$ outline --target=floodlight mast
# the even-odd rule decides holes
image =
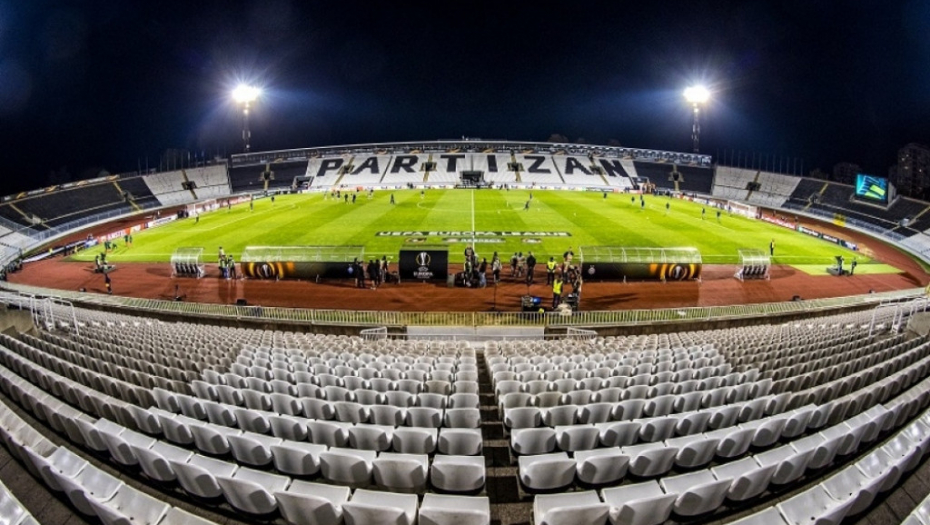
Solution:
[[[248,153],[250,150],[250,141],[251,135],[249,127],[249,115],[252,103],[255,102],[261,93],[261,90],[257,87],[243,84],[239,84],[233,91],[232,95],[234,100],[239,104],[242,109],[242,137],[244,145],[244,152]]]
[[[703,86],[698,85],[686,88],[684,92],[685,99],[692,105],[693,111],[693,124],[692,131],[693,153],[699,153],[700,129],[700,112],[703,105],[708,101],[710,94],[707,88]]]

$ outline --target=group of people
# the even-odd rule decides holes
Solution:
[[[227,255],[221,245],[218,250],[218,263],[221,274],[221,278],[226,279],[237,279],[236,264],[232,255],[231,254]]]
[[[535,276],[535,268],[537,264],[537,260],[531,251],[525,257],[522,252],[515,252],[512,256],[510,261],[511,267],[511,277],[515,279],[524,279],[527,285],[533,284]]]
[[[374,259],[370,259],[367,265],[362,261],[355,257],[349,268],[350,275],[354,278],[356,288],[366,288],[366,275],[371,284],[371,289],[376,289],[383,283],[389,282],[393,279],[386,256],[383,256],[381,260]]]

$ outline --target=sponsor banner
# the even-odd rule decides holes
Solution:
[[[243,262],[239,265],[244,275],[256,279],[302,279],[309,280],[318,278],[341,279],[354,278],[352,264],[344,262],[322,262],[316,261],[310,262],[276,261]]]
[[[772,217],[762,214],[761,216],[761,220],[773,224],[792,229],[795,229],[795,224],[777,217]]]
[[[146,223],[146,228],[152,228],[166,224],[173,221],[177,219],[176,215],[169,216],[153,220]]]
[[[543,232],[537,231],[428,231],[381,231],[374,234],[379,237],[477,237],[491,238],[498,237],[571,237],[570,232],[558,231]]]
[[[403,242],[410,244],[424,244],[427,242],[427,238],[423,237],[415,237],[413,238],[404,239],[406,240]]]
[[[447,237],[442,239],[443,242],[450,243],[466,243],[470,244],[473,243],[480,244],[501,243],[506,242],[501,238],[476,238],[474,239],[458,237]]]
[[[799,225],[797,227],[797,231],[844,247],[854,251],[858,251],[858,245],[852,242],[842,239]]]
[[[700,278],[702,270],[702,263],[582,263],[582,274],[585,280],[591,281],[596,280],[671,280],[682,281]]]
[[[404,249],[399,252],[399,268],[401,279],[428,280],[445,280],[448,275],[448,250],[442,249],[429,248],[421,250]]]

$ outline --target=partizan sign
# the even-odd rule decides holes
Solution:
[[[570,232],[558,231],[543,232],[535,231],[427,231],[380,231],[375,234],[379,237],[476,237],[571,237]]]

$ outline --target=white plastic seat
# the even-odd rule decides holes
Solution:
[[[438,445],[438,449],[441,454],[465,456],[480,455],[482,451],[483,439],[480,429],[464,429],[444,428],[439,430]]]
[[[87,498],[87,502],[93,507],[98,518],[106,525],[120,525],[134,523],[145,525],[154,525],[160,522],[168,511],[169,505],[138,490],[123,484],[113,497],[105,500],[94,498]]]
[[[542,415],[540,409],[536,407],[517,407],[504,409],[504,414],[503,421],[506,426],[511,429],[532,428],[540,426],[542,422]]]
[[[666,440],[674,436],[676,427],[679,419],[672,417],[655,417],[653,418],[645,419],[640,427],[639,434],[640,439],[645,442],[657,442]]]
[[[855,499],[850,499],[840,502],[833,499],[821,484],[813,487],[777,504],[778,509],[789,524],[796,525],[815,523],[819,525],[839,525],[855,503]]]
[[[613,410],[611,418],[615,421],[631,421],[642,417],[646,401],[645,399],[625,399],[617,404]]]
[[[664,474],[670,470],[678,453],[678,449],[672,446],[667,446],[661,443],[649,443],[645,444],[621,447],[621,452],[630,457],[629,472],[640,477],[652,477]]]
[[[433,459],[430,471],[430,483],[439,490],[454,492],[471,492],[479,489],[485,485],[485,457],[479,456],[436,455]]]
[[[541,428],[519,429],[511,431],[511,447],[517,453],[523,455],[544,454],[554,451],[556,447],[556,434],[554,429],[546,427]]]
[[[855,500],[849,511],[849,515],[855,515],[863,511],[871,505],[875,498],[882,489],[886,481],[885,477],[871,478],[854,465],[850,465],[824,480],[822,485],[829,495],[839,502],[851,499]]]
[[[442,495],[429,493],[424,495],[420,505],[418,518],[420,525],[488,525],[490,521],[490,507],[489,498],[447,495]]]
[[[880,491],[890,490],[899,480],[903,472],[901,468],[889,454],[885,450],[877,449],[868,454],[859,460],[856,465],[863,473],[873,479],[883,479],[885,483],[880,487]]]
[[[562,405],[544,409],[542,411],[544,425],[553,427],[557,426],[574,425],[577,419],[578,405]]]
[[[223,455],[230,451],[228,436],[241,434],[241,430],[211,425],[191,426],[191,432],[194,438],[194,442],[198,449],[209,454],[218,455]]]
[[[426,486],[429,460],[427,454],[405,454],[384,452],[380,454],[372,463],[374,480],[377,485],[393,490],[421,491]]]
[[[308,418],[318,420],[332,420],[335,416],[335,409],[331,401],[324,399],[309,397],[302,397],[297,400],[301,404],[303,415]]]
[[[576,464],[576,475],[581,482],[591,485],[601,485],[618,481],[626,475],[630,458],[622,454],[620,448],[613,447],[588,450],[582,450],[575,453],[574,457]]]
[[[569,486],[573,481],[576,469],[576,463],[564,452],[526,456],[520,456],[518,460],[520,481],[526,488],[538,490],[548,490]]]
[[[104,429],[99,427],[99,422],[105,422],[105,420],[98,420],[98,427],[101,437],[104,439],[112,457],[119,463],[130,466],[138,464],[138,459],[133,451],[133,446],[145,449],[149,448],[156,443],[155,439],[128,429],[123,429],[119,432],[114,432],[115,429]]]
[[[719,439],[710,437],[700,434],[685,436],[665,440],[666,445],[678,448],[678,452],[675,458],[675,464],[680,467],[689,468],[699,467],[710,463],[714,458],[719,443]]]
[[[343,522],[343,513],[342,506],[348,501],[351,494],[351,488],[297,480],[292,482],[284,491],[277,491],[273,493],[282,516],[290,525],[324,525],[337,524]]]
[[[138,459],[140,468],[151,478],[160,481],[165,482],[174,481],[177,477],[171,465],[171,461],[176,461],[182,463],[187,463],[193,454],[189,451],[160,441],[158,441],[150,448],[133,447],[133,452]]]
[[[349,438],[349,442],[352,448],[379,451],[385,451],[391,448],[393,441],[393,435],[395,427],[386,425],[375,425],[363,424],[353,426],[348,430]]]
[[[268,418],[275,413],[237,407],[232,410],[239,428],[244,431],[263,434],[269,432],[271,428]]]
[[[434,429],[415,427],[401,427],[394,429],[392,441],[394,451],[399,453],[410,454],[430,454],[434,452],[436,448],[439,431]]]
[[[775,470],[772,477],[771,482],[777,484],[785,484],[793,482],[802,476],[805,472],[810,462],[814,455],[814,449],[799,452],[791,446],[788,445],[779,447],[752,456],[763,467],[774,466]]]
[[[472,393],[456,393],[449,396],[449,408],[480,408],[480,402],[478,394]]]
[[[273,461],[273,457],[271,447],[282,444],[283,440],[280,438],[250,432],[246,432],[236,435],[231,435],[227,436],[232,456],[240,463],[252,466],[264,466],[269,464]]]
[[[343,448],[348,447],[349,439],[349,431],[353,426],[347,423],[328,421],[308,420],[306,424],[310,434],[310,439],[313,443],[325,445],[329,447],[336,447]]]
[[[443,414],[443,410],[430,407],[424,407],[414,406],[407,409],[407,415],[406,422],[407,426],[431,428],[439,428],[442,424]]]
[[[447,409],[444,414],[444,426],[451,428],[478,428],[481,424],[481,415],[479,409],[465,408],[456,408],[452,409]]]
[[[818,433],[810,435],[792,442],[789,444],[798,452],[812,451],[813,453],[808,465],[809,468],[816,469],[821,468],[831,463],[836,456],[838,447],[842,438],[837,438],[830,440],[825,439],[823,435]]]
[[[418,497],[414,494],[399,494],[387,492],[358,489],[354,493],[350,501],[343,504],[343,515],[347,525],[414,525],[416,522],[418,506]]]
[[[777,464],[771,464],[767,466],[761,466],[751,457],[732,462],[726,463],[711,468],[711,471],[717,479],[733,479],[726,494],[727,498],[733,501],[744,501],[757,496],[767,489],[776,470]]]
[[[47,485],[53,490],[60,491],[64,489],[57,484],[57,476],[63,476],[69,478],[73,478],[89,465],[87,461],[75,454],[65,447],[58,447],[47,456],[25,445],[23,451],[26,457],[23,461],[31,462]],[[0,424],[0,429],[4,428]]]
[[[185,463],[173,460],[169,461],[180,485],[189,493],[202,498],[216,498],[222,495],[222,490],[217,481],[215,476],[232,476],[239,466],[228,462],[199,455],[194,455]]]
[[[323,476],[328,480],[340,483],[353,484],[362,484],[367,483],[371,480],[372,472],[372,463],[377,456],[377,451],[331,448],[329,450],[320,454],[320,465]]]
[[[729,478],[717,479],[711,471],[705,469],[675,476],[666,476],[660,481],[660,485],[665,489],[666,493],[678,495],[672,509],[677,515],[690,517],[708,513],[720,507],[727,495],[733,480]]]
[[[599,437],[601,445],[607,447],[614,447],[631,445],[636,443],[639,439],[639,433],[641,426],[640,421],[616,421],[614,422],[601,423],[594,425],[598,429],[600,433]]]
[[[389,405],[374,405],[368,407],[369,411],[369,419],[373,424],[382,425],[398,426],[403,425],[406,418],[406,409]]]
[[[292,416],[278,416],[274,415],[267,418],[272,435],[290,441],[303,441],[307,440],[309,433],[306,423],[304,419]]]
[[[51,470],[50,473],[75,507],[82,513],[88,515],[95,515],[95,511],[88,500],[93,499],[105,501],[113,496],[124,484],[116,478],[95,467],[89,465],[73,477],[68,477]]]
[[[535,525],[571,525],[582,523],[589,525],[603,525],[607,523],[610,509],[609,505],[602,502],[595,491],[583,491],[558,494],[537,495],[534,500],[533,512]]]
[[[572,452],[584,450],[590,450],[597,447],[600,433],[599,429],[593,426],[582,425],[555,426],[556,440],[558,448],[563,451]]]
[[[700,412],[694,412],[680,415],[677,423],[675,427],[676,434],[684,436],[687,435],[693,435],[702,433],[706,431],[713,414],[708,411],[702,411]]]
[[[658,525],[667,521],[670,516],[677,496],[673,494],[666,494],[655,480],[641,483],[631,484],[602,490],[601,494],[604,502],[610,506],[610,515],[611,523],[618,525]]]
[[[216,478],[229,504],[236,509],[252,514],[265,515],[277,509],[277,501],[273,494],[278,491],[282,491],[292,482],[289,477],[269,473],[245,468],[240,468],[231,476],[217,476]]]
[[[732,458],[737,457],[747,452],[752,443],[752,440],[755,435],[755,429],[750,428],[744,429],[737,427],[730,427],[704,433],[705,437],[719,439],[717,450],[717,455],[724,458]]]

